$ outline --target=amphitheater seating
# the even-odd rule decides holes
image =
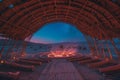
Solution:
[[[72,61],[77,61],[88,60],[92,58],[90,57],[83,56],[81,57],[69,59],[69,61],[74,62]]]
[[[120,70],[120,64],[116,64],[118,65],[109,66],[104,68],[99,68],[99,71],[103,73],[112,72],[119,70]]]
[[[41,62],[34,61],[26,60],[16,60],[15,62],[20,64],[33,65],[41,65],[43,63]]]
[[[29,71],[34,71],[35,67],[33,65],[31,66],[18,64],[18,63],[13,62],[3,61],[5,62],[1,64],[3,67],[6,66],[10,68],[13,68],[18,70]]]
[[[98,58],[92,58],[90,59],[79,61],[80,64],[86,64],[95,62],[99,62],[101,60]]]
[[[91,68],[96,68],[106,64],[107,64],[112,62],[108,59],[103,59],[105,60],[102,60],[98,62],[93,63],[89,63],[87,66]]]
[[[22,60],[33,61],[38,62],[47,63],[51,61],[50,59],[38,58],[40,59],[30,58],[20,58],[20,60]]]
[[[113,80],[120,80],[120,64],[117,64],[115,65],[102,68],[99,68],[99,71],[104,74],[105,77]]]
[[[20,72],[0,72],[0,80],[18,80],[19,76],[20,76]]]

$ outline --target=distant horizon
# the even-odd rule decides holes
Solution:
[[[78,41],[74,42],[56,42],[46,43],[34,42],[29,41],[29,42],[34,43],[46,44],[54,44],[65,43],[78,43],[85,42],[87,41],[82,41],[76,42]]]
[[[62,22],[52,22],[47,24],[46,24],[41,27],[38,31],[34,33],[30,41],[32,42],[39,43],[46,43],[44,44],[48,43],[46,44],[53,43],[68,42],[76,42],[85,41],[84,37],[82,33],[83,32],[81,32],[76,28],[77,27],[73,25],[68,23]]]

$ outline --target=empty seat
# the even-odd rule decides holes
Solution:
[[[101,60],[97,58],[91,58],[91,59],[80,61],[78,62],[81,64],[89,63],[98,62]]]
[[[120,70],[120,64],[116,64],[118,65],[109,66],[104,68],[99,68],[99,71],[104,73],[109,72],[113,72],[119,70]]]
[[[116,80],[120,80],[120,64],[117,64],[115,65],[103,68],[99,68],[99,71],[104,74],[105,77],[109,79]]]
[[[92,68],[96,68],[106,64],[110,63],[112,62],[108,59],[103,59],[105,60],[102,60],[98,62],[88,64],[88,66]]]
[[[13,68],[18,70],[29,71],[34,71],[35,67],[33,65],[29,66],[27,65],[23,65],[13,62],[3,61],[5,62],[1,64],[3,67],[6,66],[10,68]]]
[[[20,76],[20,72],[0,72],[0,80],[18,80],[19,76]]]
[[[77,61],[88,60],[92,58],[90,57],[88,57],[84,56],[82,57],[70,60],[68,61]]]
[[[28,60],[17,60],[14,62],[22,64],[35,65],[41,65],[43,63],[40,62]]]
[[[38,58],[40,59],[28,58],[20,58],[20,60],[25,60],[38,62],[47,63],[51,61],[50,59]]]

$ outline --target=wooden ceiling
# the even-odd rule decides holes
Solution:
[[[0,0],[0,32],[1,34],[5,34],[6,37],[9,37],[15,39],[21,39],[23,40],[30,35],[31,35],[35,32],[41,27],[45,24],[50,22],[61,21],[69,23],[74,25],[82,32],[87,35],[89,35],[92,37],[100,39],[109,39],[113,38],[120,37],[120,0]]]

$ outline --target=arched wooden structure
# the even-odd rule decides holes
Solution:
[[[62,21],[67,22],[73,24],[85,34],[89,35],[95,38],[102,39],[109,39],[117,37],[120,37],[120,19],[119,12],[120,14],[119,0],[116,1],[112,0],[103,0],[105,1],[99,0],[8,0],[10,1],[5,0],[1,0],[0,3],[0,33],[6,34],[7,38],[8,36],[14,39],[24,39],[35,32],[36,31],[43,25],[50,22],[57,21]]]
[[[45,24],[51,22],[61,21],[69,23],[74,25],[83,33],[85,38],[86,38],[88,44],[91,51],[91,55],[89,56],[84,55],[77,57],[70,57],[66,59],[69,61],[78,61],[78,63],[82,64],[86,64],[88,67],[93,68],[97,68],[101,73],[110,74],[110,76],[114,76],[112,80],[120,79],[119,75],[120,73],[120,63],[119,61],[115,61],[113,57],[114,57],[109,44],[112,44],[113,49],[114,47],[115,54],[118,58],[115,59],[120,59],[120,50],[117,48],[115,43],[113,39],[115,38],[119,38],[120,36],[120,0],[0,0],[0,36],[7,38],[5,39],[5,43],[3,43],[1,48],[0,51],[0,64],[10,66],[10,68],[15,68],[24,70],[33,71],[35,67],[33,65],[40,65],[42,61],[42,63],[52,61],[49,59],[44,59],[40,57],[39,59],[29,59],[21,57],[25,55],[24,52],[26,48],[26,44],[27,44],[25,41],[26,39],[30,40],[33,33],[35,32]],[[24,42],[21,42],[23,46],[22,47],[21,51],[15,51],[19,53],[20,53],[19,57],[17,60],[13,55],[12,58],[13,59],[9,58],[9,54],[11,58],[13,49],[16,47],[20,48],[17,45],[17,41],[19,42],[20,39]],[[17,79],[20,73],[20,72],[13,73],[8,71],[9,72],[4,71],[6,72],[0,72],[0,76],[9,77],[9,76],[14,79]],[[6,50],[4,49],[6,44],[10,45],[12,42],[12,46],[8,47]],[[5,50],[6,53],[3,59],[2,55]],[[23,63],[32,64],[32,67],[31,65],[27,66]],[[15,42],[9,40],[15,40]],[[49,72],[48,69],[45,71]],[[60,71],[64,71],[63,69]],[[22,64],[18,63],[21,62]],[[55,69],[57,68],[52,68]]]

